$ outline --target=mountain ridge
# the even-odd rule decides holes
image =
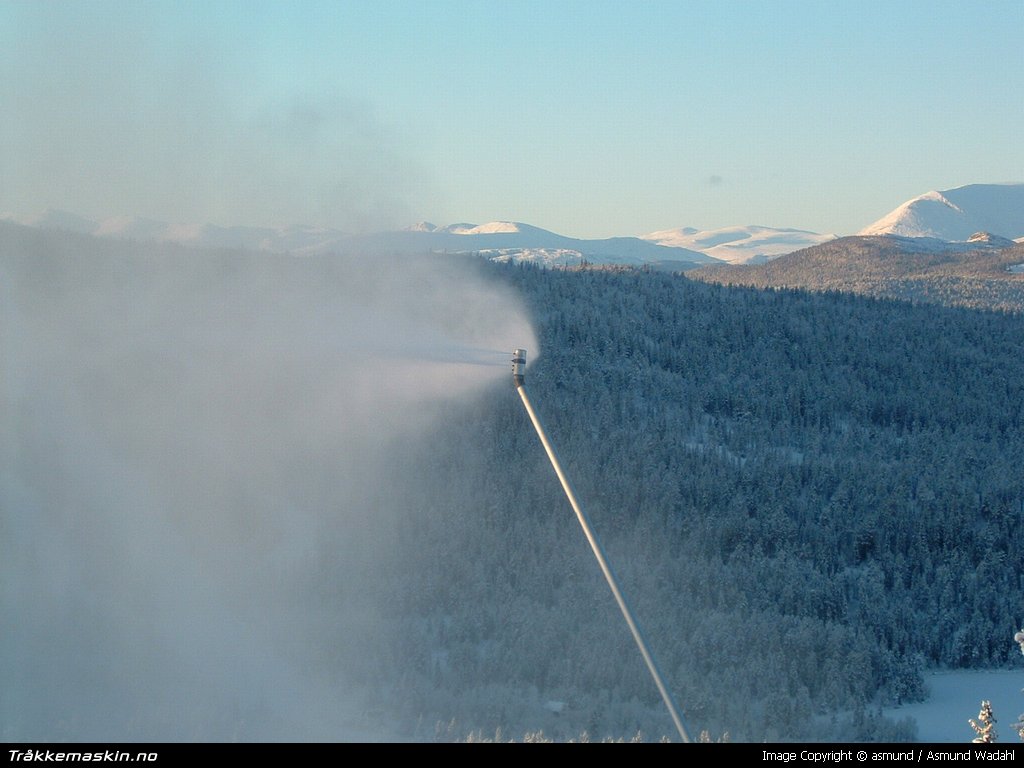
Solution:
[[[307,254],[364,249],[392,252],[425,251],[474,252],[499,261],[525,261],[551,266],[576,266],[584,262],[603,265],[646,266],[681,271],[702,264],[763,262],[803,247],[835,239],[835,235],[822,235],[804,230],[752,225],[705,230],[689,227],[662,230],[639,236],[623,236],[593,239],[570,237],[522,222],[499,219],[481,224],[457,222],[441,226],[424,220],[399,229],[357,234],[331,228],[297,225],[287,227],[221,226],[212,224],[172,223],[141,217],[114,216],[94,221],[63,210],[50,209],[36,215],[0,214],[0,219],[37,228],[65,230],[102,237],[170,242],[202,248],[229,248]]]
[[[480,224],[461,222],[440,227],[428,222],[421,222],[402,229],[360,234],[347,233],[336,229],[297,225],[282,228],[241,226],[226,227],[210,224],[172,223],[139,217],[114,217],[93,221],[65,211],[51,209],[36,215],[2,214],[0,220],[37,228],[64,230],[101,237],[173,243],[201,248],[231,248],[310,255],[334,252],[349,253],[361,250],[390,253],[427,252],[478,253],[493,260],[531,262],[551,266],[577,266],[584,262],[606,265],[650,266],[679,271],[720,261],[697,250],[664,245],[635,237],[618,237],[598,239],[573,238],[520,222],[499,220]]]
[[[765,288],[853,293],[883,298],[1020,313],[1024,311],[1024,245],[993,236],[980,234],[974,241],[948,242],[930,238],[887,235],[850,236],[808,248],[761,265],[730,265],[703,267],[688,273],[690,278],[714,283]]]

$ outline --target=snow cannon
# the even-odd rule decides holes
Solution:
[[[523,404],[564,491],[567,498],[576,515],[584,534],[601,569],[659,692],[683,742],[690,742],[690,737],[677,703],[666,683],[642,632],[622,591],[586,514],[577,497],[527,393],[524,383],[525,377],[526,353],[525,349],[515,349],[512,354],[512,369],[515,388]]]
[[[523,386],[525,380],[526,350],[522,349],[515,349],[512,354],[512,367],[514,386],[518,388]]]

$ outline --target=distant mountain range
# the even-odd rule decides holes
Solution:
[[[223,227],[207,224],[175,224],[144,218],[115,217],[96,222],[65,211],[50,210],[38,215],[0,214],[0,219],[38,228],[64,230],[104,237],[174,243],[203,248],[234,248],[303,254],[364,251],[394,253],[417,252],[477,253],[501,261],[526,261],[551,266],[576,266],[584,262],[607,265],[647,266],[681,272],[703,264],[760,262],[836,237],[806,231],[758,226],[740,226],[714,230],[699,230],[691,227],[660,231],[637,237],[582,239],[565,236],[521,222],[496,221],[483,224],[457,223],[441,227],[424,221],[402,229],[365,234],[353,234],[334,229],[303,226],[280,228],[235,226]]]
[[[751,225],[705,230],[690,227],[662,230],[643,235],[593,239],[573,238],[520,222],[496,221],[483,224],[457,223],[439,227],[425,221],[403,229],[357,235],[330,228],[299,226],[281,228],[170,223],[144,218],[113,217],[96,222],[64,211],[50,210],[38,215],[1,214],[0,219],[40,228],[67,230],[104,237],[175,243],[202,248],[235,248],[299,254],[368,252],[387,253],[443,252],[479,254],[498,261],[524,261],[550,266],[576,266],[584,262],[602,265],[643,266],[680,272],[711,264],[762,264],[794,252],[836,240],[836,236],[795,229]],[[936,248],[936,243],[967,242],[978,231],[1007,239],[1024,238],[1024,184],[976,184],[950,190],[929,192],[905,203],[861,231],[860,235],[885,235],[931,239],[913,248]]]
[[[676,272],[719,261],[701,251],[664,245],[634,236],[587,240],[568,237],[523,223],[501,221],[478,225],[463,223],[440,227],[424,222],[400,230],[363,234],[352,234],[333,229],[302,226],[279,228],[176,224],[141,218],[112,218],[95,222],[64,211],[50,210],[36,216],[0,215],[0,219],[38,228],[67,230],[104,237],[175,243],[202,248],[238,248],[305,255],[334,252],[414,253],[425,252],[477,253],[499,261],[527,261],[552,266],[576,266],[583,262],[632,266],[649,266]]]
[[[498,261],[525,261],[551,266],[574,266],[586,261],[597,264],[644,266],[680,271],[704,264],[717,263],[717,259],[697,250],[668,246],[635,237],[618,237],[591,240],[572,238],[519,222],[497,221],[480,225],[461,223],[438,227],[425,221],[403,230],[351,236],[319,248],[347,251],[364,250],[379,252],[431,251],[436,252],[473,252]]]

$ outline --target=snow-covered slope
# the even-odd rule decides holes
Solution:
[[[835,239],[833,234],[820,234],[802,230],[751,225],[747,226],[737,226],[712,230],[700,230],[690,227],[658,231],[640,237],[662,245],[697,250],[721,260],[735,264],[764,262],[795,251]]]
[[[908,237],[928,237],[951,241],[966,241],[976,232],[983,231],[1011,239],[1024,236],[1024,184],[976,184],[943,191],[931,191],[904,203],[885,216],[862,230],[860,235],[898,235]]]

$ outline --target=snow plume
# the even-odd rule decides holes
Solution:
[[[512,291],[485,279],[474,260],[297,258],[185,251],[176,247],[107,242],[80,235],[34,232],[10,225],[0,227],[0,612],[0,738],[7,740],[213,740],[374,738],[349,681],[360,665],[358,642],[373,642],[374,605],[355,608],[404,512],[380,507],[382,484],[402,482],[402,468],[389,461],[389,448],[429,422],[434,406],[508,375],[508,349],[538,346]]]

